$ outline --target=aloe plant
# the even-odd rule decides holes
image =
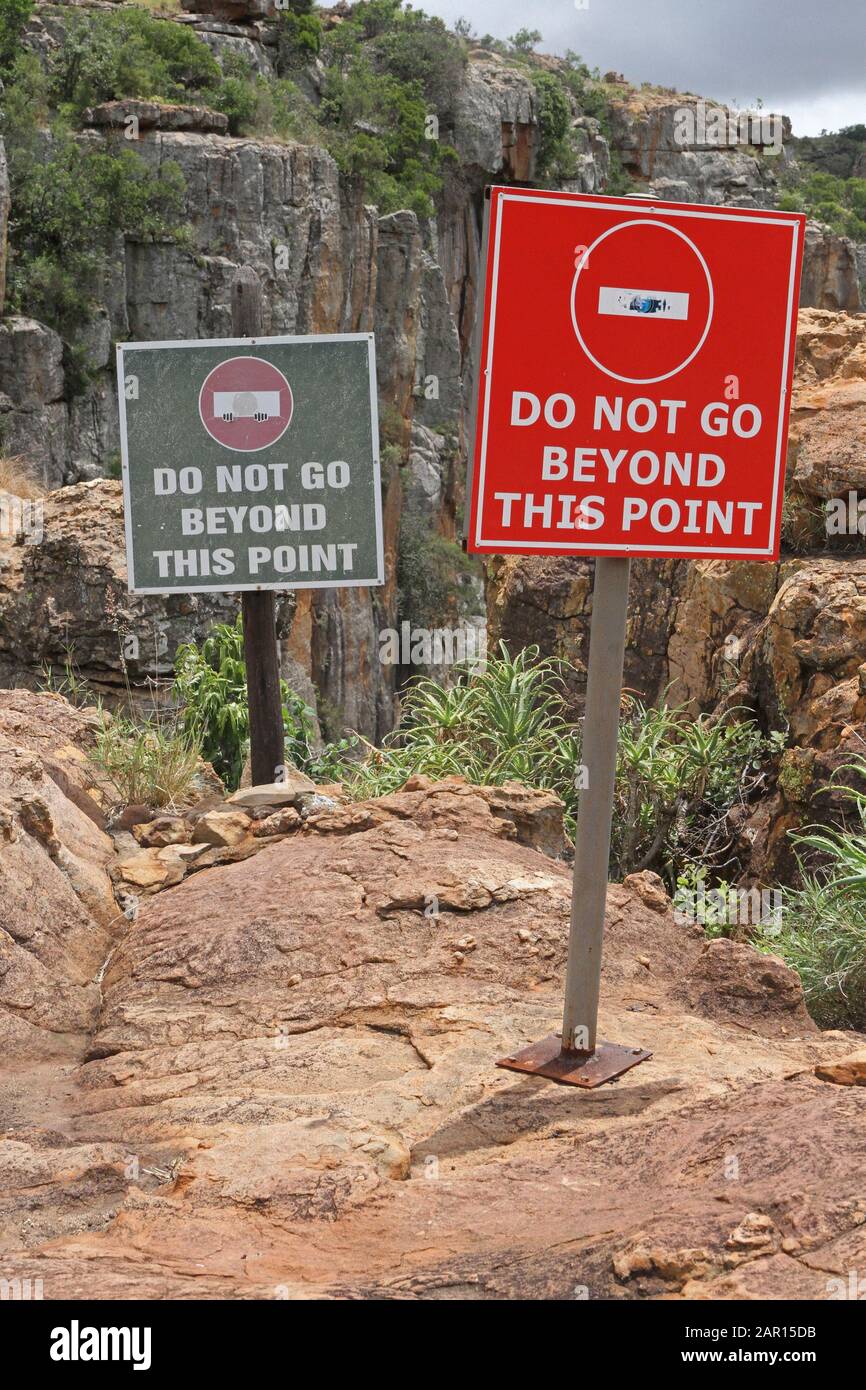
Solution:
[[[200,646],[194,642],[180,645],[175,656],[174,696],[180,706],[182,729],[200,744],[203,757],[210,761],[229,789],[235,789],[239,784],[249,745],[250,729],[241,614],[233,624],[216,624]],[[299,696],[281,680],[281,694],[287,761],[304,769],[313,757],[314,715]]]

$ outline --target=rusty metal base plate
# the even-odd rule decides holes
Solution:
[[[497,1062],[498,1067],[532,1075],[541,1076],[559,1083],[586,1088],[593,1088],[614,1080],[636,1065],[650,1058],[653,1053],[639,1048],[631,1048],[601,1040],[597,1042],[594,1052],[587,1054],[562,1052],[561,1034],[553,1033],[541,1040]]]

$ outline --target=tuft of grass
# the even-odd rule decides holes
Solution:
[[[63,662],[59,673],[51,661],[45,661],[41,668],[41,678],[38,683],[38,688],[41,692],[61,696],[77,709],[96,707],[101,713],[102,707],[101,698],[93,693],[75,662],[75,642],[69,642],[64,649]]]
[[[178,806],[189,796],[199,770],[200,758],[198,745],[191,736],[156,716],[144,721],[123,715],[103,716],[92,757],[114,787],[123,805],[141,804],[157,808]]]
[[[800,975],[808,1009],[821,1028],[866,1029],[866,794],[852,787],[846,789],[860,826],[856,827],[817,827],[792,837],[804,852],[799,856],[803,887],[786,891],[780,925],[763,930],[758,944],[764,949],[781,955]],[[866,758],[860,756],[843,770],[866,780]]]
[[[47,693],[60,695],[78,709],[95,708],[98,720],[95,744],[89,756],[114,788],[122,805],[143,804],[156,808],[169,807],[184,803],[192,789],[200,771],[201,753],[199,740],[179,722],[174,713],[166,715],[156,704],[150,716],[142,717],[127,713],[110,714],[104,709],[101,698],[92,691],[76,665],[74,643],[65,648],[63,663],[59,673],[49,662],[43,665],[39,689]],[[148,681],[151,696],[158,699],[160,687]],[[127,697],[131,705],[132,691],[127,678]]]
[[[35,500],[45,496],[46,490],[30,473],[27,461],[22,456],[0,457],[0,492],[6,492],[24,500]]]

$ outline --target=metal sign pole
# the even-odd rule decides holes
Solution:
[[[598,558],[596,562],[589,650],[582,757],[588,782],[580,797],[575,843],[571,920],[562,1033],[553,1034],[497,1064],[502,1067],[588,1088],[611,1080],[652,1055],[645,1050],[597,1040],[597,1019],[614,792],[630,566],[629,558]]]
[[[587,772],[586,785],[580,796],[575,842],[571,919],[562,1034],[563,1049],[591,1053],[596,1047],[597,1018],[614,792],[630,565],[629,558],[600,558],[596,559],[591,622],[582,757]]]
[[[275,620],[275,598],[273,590],[242,592],[242,618],[250,727],[251,778],[253,785],[273,784],[285,762],[284,734]],[[262,287],[258,276],[252,267],[242,266],[235,273],[231,289],[232,324],[234,336],[255,339],[262,336]]]

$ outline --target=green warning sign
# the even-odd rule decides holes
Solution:
[[[192,592],[375,585],[384,583],[384,567],[374,344],[372,334],[129,343],[117,347],[117,364],[129,590],[139,593]]]

